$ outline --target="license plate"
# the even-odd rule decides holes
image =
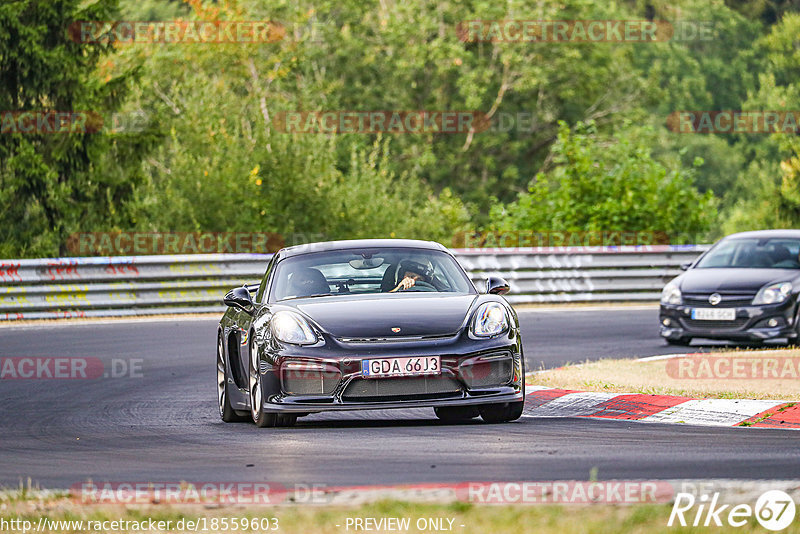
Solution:
[[[380,359],[368,359],[362,360],[362,376],[366,378],[395,377],[393,376],[409,376],[441,374],[441,364],[439,356],[428,356],[426,357],[386,358]]]
[[[734,321],[736,317],[736,308],[698,308],[692,310],[691,317],[696,320]]]

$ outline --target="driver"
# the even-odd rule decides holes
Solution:
[[[419,281],[427,283],[432,285],[433,279],[433,270],[431,267],[419,262],[411,260],[402,260],[400,264],[399,272],[403,272],[403,277],[396,287],[388,292],[395,292],[399,290],[407,290],[414,286]]]

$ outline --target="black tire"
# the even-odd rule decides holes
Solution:
[[[678,338],[665,338],[666,342],[670,345],[679,346],[689,346],[692,340],[692,337],[682,337]]]
[[[522,414],[524,406],[524,401],[517,401],[500,404],[496,404],[484,405],[480,407],[480,414],[485,423],[503,423],[513,421],[520,418]]]
[[[800,315],[796,315],[794,322],[794,334],[787,337],[787,346],[798,346],[800,343]]]
[[[276,426],[281,427],[291,427],[295,425],[298,417],[296,414],[278,414],[277,417]]]
[[[474,406],[451,406],[449,407],[435,407],[434,410],[437,418],[443,421],[450,422],[468,421],[477,417],[480,415],[479,409]]]
[[[274,413],[269,413],[265,412],[263,404],[263,381],[262,376],[258,369],[257,364],[253,359],[253,347],[251,341],[248,360],[248,390],[251,408],[251,417],[255,425],[260,428],[274,427],[277,423],[278,415]]]
[[[217,381],[218,405],[220,417],[225,423],[238,422],[242,422],[248,420],[246,412],[237,411],[232,408],[229,397],[228,388],[230,386],[222,338],[218,335],[217,352],[217,372],[218,379]]]

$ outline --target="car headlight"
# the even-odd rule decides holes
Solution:
[[[300,345],[305,345],[317,343],[317,337],[307,322],[303,317],[296,313],[288,311],[279,311],[272,317],[271,324],[273,335],[279,340],[288,343]]]
[[[502,333],[508,329],[509,325],[505,308],[501,304],[494,302],[490,302],[482,305],[476,311],[472,324],[472,332],[475,336],[482,337],[490,337]]]
[[[678,305],[682,303],[682,297],[681,292],[678,286],[675,282],[670,282],[662,289],[661,299],[661,303],[664,304]]]
[[[760,289],[753,300],[753,305],[764,304],[777,304],[783,302],[788,298],[792,291],[792,284],[788,282],[783,282],[779,283],[771,284]]]

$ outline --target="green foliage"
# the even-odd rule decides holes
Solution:
[[[152,75],[142,83],[136,104],[159,118],[170,133],[154,155],[143,163],[146,174],[152,179],[141,191],[135,207],[137,229],[151,231],[257,231],[281,233],[288,243],[305,240],[365,237],[410,237],[449,240],[453,233],[467,226],[469,216],[461,201],[446,188],[436,194],[412,172],[398,173],[391,166],[393,139],[376,139],[367,145],[361,136],[330,136],[319,134],[286,134],[275,130],[272,118],[282,109],[298,109],[302,93],[289,93],[280,87],[286,78],[292,77],[305,55],[297,42],[286,40],[252,47],[236,45],[187,45],[183,48],[133,48],[125,53],[125,61],[143,61]],[[247,14],[225,13],[229,16],[251,20],[265,17],[260,13]],[[292,13],[300,21],[304,14]]]
[[[0,256],[41,255],[63,254],[66,235],[82,228],[95,228],[123,217],[124,206],[141,178],[136,171],[124,166],[132,161],[137,165],[150,144],[144,136],[120,137],[103,133],[3,133],[0,138]],[[48,2],[22,0],[0,5],[0,111],[61,112],[86,111],[97,113],[107,120],[118,107],[135,73],[131,70],[105,80],[96,74],[97,63],[113,50],[106,44],[80,44],[68,38],[66,27],[74,20],[102,20],[111,18],[115,2],[102,0],[83,8],[78,0],[56,0]],[[114,157],[116,173],[95,173],[103,158]]]
[[[787,228],[800,226],[800,139],[796,134],[775,133],[764,139],[755,139],[755,135],[742,141],[740,145],[751,147],[751,160],[737,187],[736,201],[724,223],[724,230],[729,231],[764,228]],[[800,111],[800,68],[797,62],[800,58],[797,48],[797,36],[800,31],[800,14],[787,14],[782,21],[771,28],[771,32],[756,43],[758,54],[764,58],[764,72],[760,74],[758,91],[751,93],[743,109],[777,111]]]
[[[715,217],[715,202],[711,192],[701,195],[692,186],[693,170],[684,168],[670,169],[652,158],[645,133],[628,128],[613,138],[598,136],[594,124],[579,124],[572,130],[562,121],[556,143],[552,147],[552,167],[536,176],[526,193],[520,194],[515,202],[504,207],[496,206],[492,213],[493,223],[498,230],[618,231],[658,231],[673,236],[680,234],[701,234],[707,231]]]
[[[189,6],[181,0],[137,0],[133,1],[123,1],[120,6],[120,20],[133,21],[167,21],[181,18],[185,18],[191,14],[191,10]]]
[[[144,130],[76,135],[1,134],[0,144],[0,257],[63,254],[66,235],[79,231],[128,230],[167,231],[260,231],[281,233],[289,240],[383,236],[432,238],[447,242],[464,229],[487,227],[546,230],[655,231],[715,237],[728,230],[800,224],[800,162],[797,136],[676,134],[664,127],[667,115],[680,110],[800,110],[800,59],[796,43],[800,21],[792,2],[699,0],[600,3],[583,0],[555,2],[467,0],[463,1],[249,0],[121,0],[118,13],[113,0],[17,0],[0,4],[0,110],[93,110],[108,118],[113,111],[144,113]],[[463,42],[456,31],[460,22],[475,20],[669,20],[676,24],[702,22],[711,28],[710,38],[656,43]],[[287,32],[278,42],[255,44],[80,44],[69,40],[64,29],[74,20],[114,20],[270,20],[280,22]],[[285,134],[275,130],[275,114],[295,110],[459,110],[485,112],[493,117],[494,128],[472,134]]]
[[[501,3],[481,1],[431,3],[418,1],[375,4],[365,11],[360,3],[305,1],[299,4],[315,11],[315,20],[319,22],[318,39],[298,66],[297,76],[285,79],[287,91],[309,94],[306,107],[326,109],[475,110],[492,115],[496,127],[474,135],[398,136],[392,166],[397,173],[415,173],[436,188],[449,187],[485,214],[491,195],[510,201],[527,183],[547,157],[549,148],[557,132],[557,121],[597,120],[601,125],[636,113],[637,94],[645,90],[644,82],[631,67],[633,46],[605,42],[597,46],[580,43],[519,43],[461,42],[457,36],[458,23],[475,19],[612,19],[629,18],[630,13],[618,6],[579,0],[556,4],[517,0]],[[508,128],[500,124],[501,118],[507,119]]]

